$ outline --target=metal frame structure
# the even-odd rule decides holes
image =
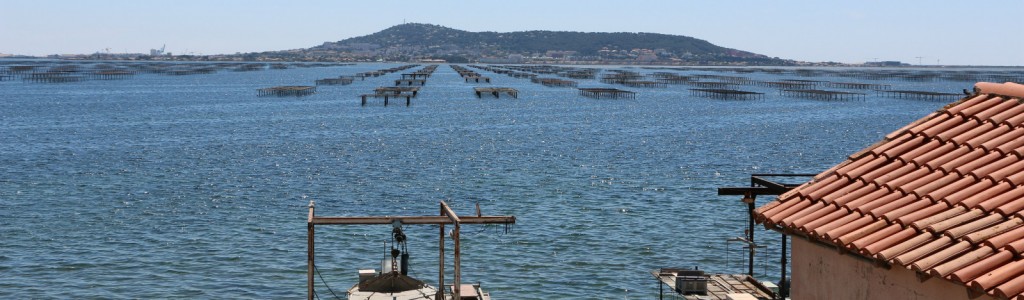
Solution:
[[[314,299],[314,265],[315,243],[314,238],[316,225],[379,225],[392,224],[397,221],[402,224],[415,225],[440,225],[438,293],[436,299],[444,299],[444,248],[445,224],[454,224],[454,228],[451,234],[454,244],[454,274],[453,299],[461,299],[461,271],[460,230],[462,224],[515,224],[515,216],[482,216],[477,206],[477,216],[470,216],[458,217],[445,201],[440,201],[440,216],[379,216],[357,217],[327,217],[315,216],[314,210],[315,206],[313,201],[310,200],[307,225],[307,278],[308,300]]]
[[[747,236],[739,239],[748,244],[748,275],[754,276],[754,261],[757,245],[755,241],[754,226],[755,228],[754,214],[756,198],[759,195],[780,195],[800,185],[801,184],[790,184],[769,180],[770,177],[781,177],[785,178],[800,177],[813,177],[818,174],[752,174],[750,177],[750,187],[722,187],[718,189],[718,195],[738,195],[743,196],[741,201],[747,204],[748,212],[748,223]],[[787,244],[786,235],[782,233],[780,266],[781,272],[781,280],[786,281],[787,251]],[[785,284],[780,284],[779,289],[779,295],[783,299],[788,296],[788,289]]]

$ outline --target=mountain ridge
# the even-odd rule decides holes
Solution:
[[[301,56],[305,59],[316,60],[371,61],[377,60],[398,61],[410,61],[426,59],[445,59],[451,62],[482,62],[507,60],[511,62],[546,62],[555,61],[570,62],[623,63],[639,62],[677,64],[787,65],[793,61],[715,45],[705,40],[686,36],[655,33],[554,31],[540,30],[508,32],[483,31],[474,32],[450,28],[438,25],[418,23],[407,23],[393,26],[375,33],[322,44],[308,48],[274,52]]]

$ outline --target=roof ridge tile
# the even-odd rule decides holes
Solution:
[[[982,94],[991,94],[1011,97],[1014,98],[1024,98],[1024,85],[1018,83],[1008,82],[1000,84],[998,83],[984,82],[975,83],[975,90]]]

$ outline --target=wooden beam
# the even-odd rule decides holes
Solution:
[[[310,223],[317,225],[369,225],[392,224],[395,219],[406,225],[425,225],[448,224],[454,224],[450,218],[446,216],[377,216],[375,217],[313,217]],[[471,216],[459,218],[459,223],[466,224],[515,224],[515,216],[482,216],[478,217]]]
[[[460,219],[443,199],[440,203],[442,213],[449,217],[454,224],[454,229],[452,235],[454,246],[454,272],[453,295],[453,299],[461,299],[461,264],[460,241]],[[444,288],[442,285],[440,288]]]

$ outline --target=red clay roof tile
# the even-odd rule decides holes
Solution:
[[[950,237],[956,239],[960,238],[968,234],[1002,222],[1007,220],[1000,215],[996,214],[990,214],[967,223],[961,224],[955,227],[945,230],[942,234]]]
[[[983,211],[979,210],[970,210],[970,211],[930,225],[923,230],[935,233],[940,233],[951,228],[973,221],[980,218],[985,215]]]
[[[821,209],[824,204],[820,202],[811,202],[812,204],[805,207],[791,214],[778,222],[776,222],[784,225],[793,223],[792,221],[821,210]]]
[[[1008,298],[1016,296],[1024,292],[1024,276],[1018,276],[1000,285],[993,289],[993,294],[998,297],[1004,298]]]
[[[953,141],[953,138],[969,132],[971,132],[980,127],[983,129],[990,129],[995,125],[989,126],[983,126],[984,124],[977,122],[973,120],[969,120],[955,127],[940,133],[935,136],[935,139],[945,142],[949,141]],[[963,140],[967,140],[969,138],[962,138]]]
[[[801,219],[794,221],[794,226],[799,230],[806,233],[810,233],[810,229],[816,228],[821,225],[826,224],[843,217],[850,215],[851,212],[847,209],[843,208],[837,210],[822,217],[818,219],[809,220]]]
[[[971,264],[953,272],[949,277],[953,281],[958,282],[965,285],[974,279],[1002,265],[1012,261],[1013,255],[1010,251],[998,251],[997,252],[973,264]]]
[[[1010,126],[999,125],[986,132],[969,139],[963,143],[959,143],[956,145],[964,145],[969,147],[973,149],[979,148],[984,143],[1011,133],[1012,129]],[[958,138],[954,138],[954,140],[958,140]],[[1020,106],[1020,107],[1024,108],[1024,106]]]
[[[1018,215],[1018,217],[1023,210],[1024,212],[1024,197],[1016,197],[1007,203],[1000,206],[995,209],[994,212],[1008,217],[1012,215]]]
[[[964,208],[960,206],[954,206],[949,209],[936,214],[930,217],[925,218],[918,221],[913,222],[910,226],[918,230],[924,230],[929,226],[936,223],[943,221],[968,212],[968,209]]]
[[[1000,124],[1002,124],[1013,127],[1021,126],[1024,122],[1024,114],[1020,115],[1018,115],[1011,117],[1005,121]]]
[[[988,151],[993,151],[997,147],[1020,138],[1024,137],[1024,127],[1012,127],[1010,131],[1003,135],[995,137],[990,140],[982,142],[979,147]],[[1020,115],[1024,117],[1024,114]]]
[[[890,224],[883,220],[876,220],[872,222],[870,216],[866,216],[860,219],[868,218],[869,222],[866,224],[861,224],[855,221],[834,230],[826,234],[827,237],[835,239],[840,245],[846,245],[886,227]],[[848,230],[843,227],[852,227],[852,230]]]
[[[808,214],[798,213],[802,216],[792,219],[788,218],[782,220],[780,225],[789,227],[798,228],[803,225],[810,221],[819,219],[829,214],[838,212],[842,209],[833,205],[827,205],[822,208],[818,208],[811,206],[811,208],[815,208],[817,209]],[[844,209],[841,210],[845,213],[847,211]]]
[[[1018,240],[1024,240],[1024,226],[1013,228],[994,236],[984,241],[983,244],[993,249],[1001,248],[1005,246],[1011,242]],[[1020,219],[1018,218],[1012,218],[1015,219]]]
[[[991,132],[995,132],[994,137],[996,134],[1010,130],[1007,126],[1001,126],[991,123],[982,123],[970,130],[958,135],[952,137],[947,140],[950,142],[958,145],[967,146],[973,148],[977,148],[977,145],[973,145],[967,144],[967,141],[973,140],[981,136],[983,136]]]
[[[1016,105],[999,113],[989,118],[988,121],[995,124],[999,124],[1004,122],[1010,118],[1019,115],[1024,114],[1024,106]],[[1014,100],[1003,101],[1009,103],[1013,103]]]
[[[847,207],[847,208],[860,213],[866,214],[873,210],[877,208],[885,205],[893,201],[900,199],[903,195],[897,192],[890,192],[879,198],[871,198],[865,197],[864,200],[869,200],[866,202],[851,202]],[[858,206],[854,206],[855,204],[859,204]]]
[[[868,186],[869,185],[860,181],[854,181],[839,189],[828,194],[824,195],[819,198],[823,202],[831,204],[836,199],[852,191]]]
[[[903,226],[908,227],[913,223],[928,217],[936,215],[940,213],[949,209],[949,205],[945,203],[939,202],[941,203],[935,203],[923,208],[897,218],[896,221],[886,217],[886,219]]]
[[[1020,161],[1015,155],[1010,155],[1001,158],[985,165],[969,171],[970,172],[966,174],[960,173],[965,175],[969,174],[979,180],[986,177],[986,176]],[[964,165],[963,171],[969,170],[968,166]],[[958,170],[958,172],[962,170]]]
[[[944,165],[961,157],[970,153],[973,153],[969,147],[958,147],[932,160],[921,163],[926,166],[933,171],[940,168]],[[951,167],[950,169],[942,169],[943,172],[948,173],[951,171]],[[983,156],[984,152],[977,152]],[[960,163],[957,163],[956,166],[960,166]]]
[[[969,118],[973,117],[978,114],[993,107],[997,106],[1002,103],[1001,98],[997,97],[993,99],[983,99],[983,101],[978,101],[967,107],[958,112],[953,113],[951,108],[949,111],[954,114],[959,115],[965,118]]]
[[[1024,160],[1018,160],[1021,158],[1017,157],[1018,161],[1010,165],[996,171],[989,173],[984,177],[993,181],[1001,181],[1007,177],[1011,175],[1020,173],[1024,172]]]
[[[917,158],[925,154],[935,150],[946,144],[948,144],[938,140],[931,140],[905,153],[896,159],[898,159],[907,164],[912,163],[911,159]]]
[[[866,213],[875,217],[880,217],[885,214],[910,204],[918,200],[918,198],[912,195],[903,196],[902,194],[898,193],[892,193],[893,197],[899,197],[898,199],[890,201],[875,201],[871,203],[877,203],[882,202],[880,206],[871,209]],[[924,203],[930,203],[929,201],[925,200]],[[865,212],[865,210],[861,210],[861,212]]]
[[[959,269],[977,262],[991,255],[996,252],[991,248],[985,247],[981,247],[968,252],[958,257],[936,266],[929,270],[929,275],[937,277],[944,277]]]
[[[922,133],[926,129],[930,128],[954,118],[952,115],[943,113],[941,114],[933,113],[926,117],[924,122],[921,122],[907,130],[906,132],[901,132],[893,137],[886,137],[890,140],[893,140],[900,135],[903,135],[904,133],[912,135],[918,135]]]
[[[963,178],[962,176],[960,179],[948,185],[942,187],[934,191],[930,192],[926,195],[924,197],[929,199],[933,201],[938,201],[945,198],[945,197],[958,191],[969,186],[976,184],[978,181],[973,178],[969,177]],[[958,175],[957,173],[951,173],[954,175]]]
[[[950,107],[946,109],[946,112],[951,115],[955,115],[966,109],[971,107],[982,102],[989,100],[990,96],[982,94],[981,95],[977,95],[958,104]]]
[[[829,176],[819,181],[809,185],[799,191],[798,194],[803,198],[810,197],[810,194],[822,189],[826,189],[830,187],[834,190],[838,188],[843,184],[849,182],[849,180],[836,177],[837,176]]]
[[[925,163],[929,162],[937,158],[947,154],[959,148],[958,146],[952,143],[946,143],[931,151],[916,157],[912,157],[908,156],[900,159],[908,159],[914,164],[918,166],[925,166]],[[967,153],[971,149],[964,147],[961,153]],[[934,170],[933,166],[928,168]]]
[[[858,179],[868,183],[872,183],[879,177],[903,167],[903,163],[897,160],[890,160],[888,163],[877,168],[866,174],[860,176]]]
[[[944,203],[935,204],[927,200],[921,200],[915,196],[911,195],[906,197],[913,199],[911,203],[890,211],[880,216],[879,217],[889,222],[895,223],[896,220],[904,216],[930,207],[944,209],[946,208]]]
[[[975,208],[979,204],[985,201],[989,200],[1002,194],[1012,189],[1013,186],[1009,183],[1005,182],[1001,182],[971,196],[965,199],[958,204],[968,208]],[[991,210],[986,210],[984,211],[988,212]]]
[[[995,211],[1000,207],[1014,201],[1022,201],[1021,197],[1024,197],[1024,189],[1018,188],[1012,188],[1007,191],[999,195],[986,199],[975,207],[988,212],[995,212],[1007,217],[1008,217],[1017,211],[1007,213]],[[1004,181],[996,186],[1012,185],[1011,183]]]
[[[903,253],[937,239],[937,237],[931,233],[925,232],[911,237],[889,247],[879,251],[875,256],[880,260],[887,261]],[[942,237],[945,238],[949,237]]]
[[[1021,240],[1012,241],[1005,246],[1003,248],[1012,252],[1016,255],[1020,257],[1023,252],[1024,254],[1024,239],[1019,239]]]
[[[985,241],[991,238],[1018,227],[1024,223],[1024,219],[1018,218],[1012,218],[966,235],[962,239],[969,242],[973,245],[981,245],[983,241]]]
[[[785,206],[785,209],[776,214],[768,219],[771,223],[778,223],[783,219],[811,205],[815,202],[804,200],[793,200],[793,205]]]
[[[1016,260],[1001,266],[975,279],[970,282],[970,287],[977,291],[985,291],[990,289],[1024,273],[1024,259],[1020,260]]]
[[[967,154],[940,166],[939,169],[941,169],[947,173],[956,172],[962,176],[965,176],[967,172],[972,171],[980,166],[982,166],[997,160],[1003,156],[997,152],[987,153],[985,150],[977,149]]]
[[[939,201],[943,201],[951,205],[956,205],[963,200],[992,186],[996,184],[989,180],[985,179],[978,181],[974,185],[970,185],[957,192],[943,198]],[[964,178],[970,178],[969,176]]]
[[[907,267],[915,261],[937,251],[954,244],[955,240],[945,236],[940,236],[924,244],[909,250],[899,255],[892,259],[892,263]]]
[[[960,175],[953,173],[944,176],[929,183],[910,192],[921,198],[925,198],[926,195],[936,190],[949,185],[961,179]],[[933,199],[927,198],[930,200],[935,200]]]
[[[940,133],[947,131],[960,125],[964,123],[965,119],[961,117],[953,117],[942,122],[919,133],[922,136],[928,138],[933,138]]]
[[[898,233],[899,232],[904,230],[904,228],[898,224],[891,224],[885,223],[886,226],[866,234],[850,242],[846,243],[851,250],[857,251],[861,250],[865,247]],[[917,232],[912,229],[905,237],[909,237]]]
[[[880,251],[892,248],[892,247],[920,234],[915,229],[909,228],[905,228],[893,234],[882,237],[876,241],[869,243],[865,246],[860,247],[860,253],[870,257],[875,255]],[[865,240],[879,238],[878,236],[870,235],[862,239]],[[884,232],[880,230],[879,232]]]
[[[888,193],[888,191],[872,184],[868,184],[863,186],[860,188],[851,192],[834,199],[830,202],[834,205],[841,206],[845,206],[853,200],[857,199],[872,198],[876,198]]]
[[[891,140],[882,142],[871,148],[868,152],[877,157],[878,156],[892,148],[896,147],[908,141],[920,138],[916,135],[913,135],[909,133],[904,133]]]
[[[1020,187],[1023,183],[1024,185],[1024,172],[1020,172],[1015,174],[1010,175],[1005,178],[1005,181],[1012,183],[1015,187]]]
[[[842,169],[837,170],[837,173],[846,178],[852,180],[857,178],[889,162],[885,157],[866,156],[848,165],[849,169]]]
[[[942,179],[945,175],[940,172],[932,172],[925,175],[910,182],[901,185],[895,186],[896,190],[909,194],[913,192],[917,189],[929,183]],[[916,198],[920,193],[914,193]],[[892,184],[897,184],[895,183],[889,183]]]
[[[774,201],[756,210],[755,220],[785,232],[800,231],[806,238],[852,250],[852,254],[905,266],[922,273],[947,278],[991,295],[1024,298],[1024,263],[1013,258],[1024,250],[1024,127],[1019,127],[1024,121],[1024,85],[980,83],[974,87],[980,94],[963,99],[887,135],[885,139],[848,157],[845,161],[816,176],[814,180],[784,194]]]
[[[825,238],[825,234],[830,231],[834,229],[838,228],[851,222],[861,219],[864,215],[856,214],[848,214],[826,224],[821,225],[814,229],[809,232],[811,234],[823,239],[830,240],[827,238]]]
[[[1024,138],[1018,138],[1004,144],[997,146],[994,150],[1004,154],[1007,154],[1019,147],[1024,146]]]
[[[979,122],[987,122],[992,117],[1007,110],[1017,106],[1016,101],[1008,101],[1004,100],[1000,97],[995,97],[984,102],[991,103],[995,103],[997,104],[983,111],[980,111],[972,114],[971,118]],[[991,122],[996,124],[999,122]]]
[[[911,269],[920,272],[927,272],[927,270],[939,264],[950,260],[957,255],[970,251],[972,245],[965,241],[964,241],[954,243],[935,252],[919,259],[910,264]]]

